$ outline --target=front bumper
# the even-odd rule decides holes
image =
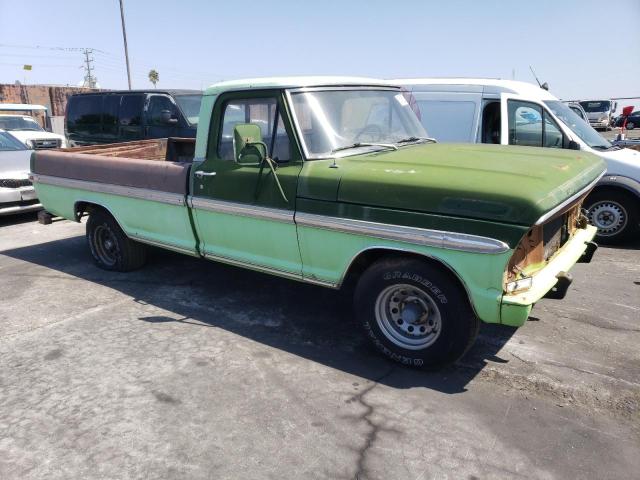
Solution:
[[[602,121],[589,121],[590,125],[594,128],[608,128],[610,125],[610,123],[606,121],[600,122]]]
[[[41,204],[37,200],[37,196],[33,186],[24,186],[26,187],[12,188],[0,188],[0,216],[10,215],[14,214],[39,210],[43,208]]]
[[[513,326],[520,326],[525,324],[534,303],[544,297],[558,282],[558,278],[563,276],[574,264],[580,261],[589,261],[593,253],[592,241],[597,231],[595,227],[589,226],[584,229],[578,230],[570,240],[558,251],[547,265],[533,275],[532,287],[525,291],[512,294],[503,294],[501,302],[501,324]]]

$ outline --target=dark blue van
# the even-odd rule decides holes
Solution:
[[[65,132],[70,146],[115,143],[153,138],[176,137],[190,137],[195,138],[202,96],[202,92],[197,90],[130,90],[98,92],[72,95],[68,100],[65,117]]]

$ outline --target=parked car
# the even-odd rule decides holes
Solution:
[[[41,105],[25,104],[0,104],[0,112],[0,129],[8,132],[25,145],[26,147],[34,149],[67,147],[65,136],[47,131],[50,127],[50,119],[47,108]],[[35,117],[41,114],[43,125],[38,122]]]
[[[0,216],[24,212],[40,210],[42,207],[36,197],[35,190],[28,178],[30,158],[32,151],[10,134],[0,129]]]
[[[640,127],[640,111],[635,111],[627,117],[626,130],[632,130],[636,128],[636,127]],[[616,117],[615,124],[616,127],[622,127],[624,122],[624,118],[621,114],[620,116]]]
[[[587,101],[579,101],[580,104],[586,112],[589,120],[590,125],[594,128],[599,128],[607,130],[612,126],[613,113],[615,112],[617,106],[617,102],[609,100],[589,100]]]
[[[449,145],[432,142],[397,86],[370,79],[312,77],[223,82],[208,88],[203,100],[193,163],[171,161],[173,157],[158,150],[155,157],[140,154],[134,143],[89,152],[35,152],[32,173],[38,195],[49,212],[77,222],[88,211],[87,240],[96,265],[107,270],[128,271],[144,265],[147,244],[331,288],[355,285],[354,310],[365,334],[382,353],[399,362],[417,367],[439,365],[456,360],[472,345],[481,321],[519,326],[525,323],[533,304],[547,294],[561,299],[572,280],[565,272],[577,261],[589,261],[597,245],[591,241],[596,232],[581,213],[582,201],[605,171],[604,161],[588,152],[531,149],[503,146]]]
[[[441,142],[464,142],[545,147],[563,149],[577,149],[595,154],[606,160],[607,172],[584,203],[589,212],[590,221],[598,228],[597,241],[604,243],[614,243],[634,238],[640,230],[640,152],[614,146],[586,123],[566,105],[547,91],[529,83],[515,81],[486,79],[414,79],[392,80],[393,84],[402,83],[410,93],[410,99],[429,134]]]
[[[113,143],[153,138],[180,137],[195,137],[202,94],[199,90],[161,90],[141,91],[116,91],[88,93],[72,95],[69,99],[65,115],[65,130],[71,146]]]

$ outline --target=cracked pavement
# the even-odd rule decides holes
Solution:
[[[162,251],[154,251],[145,269],[128,274],[110,273],[94,268],[84,238],[84,226],[61,220],[42,227],[29,215],[0,220],[0,477],[4,479],[266,479],[335,478],[348,479],[633,478],[640,466],[640,245],[599,249],[592,264],[573,268],[574,284],[563,301],[543,300],[534,308],[530,321],[519,330],[485,325],[473,350],[457,365],[438,372],[417,372],[386,361],[372,350],[351,320],[348,301],[337,292]]]

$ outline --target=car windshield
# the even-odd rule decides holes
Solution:
[[[605,112],[609,110],[611,105],[611,101],[583,101],[579,102],[585,111],[590,113],[601,112]]]
[[[5,132],[0,132],[0,151],[8,151],[25,150],[28,148],[16,139],[11,135]]]
[[[30,117],[20,116],[10,116],[0,116],[0,128],[9,131],[44,131],[40,126],[35,120]]]
[[[201,102],[202,100],[202,94],[194,94],[192,95],[177,95],[174,97],[176,102],[184,114],[188,121],[192,125],[197,125],[198,123]]]
[[[400,146],[423,141],[428,141],[426,132],[401,92],[395,89],[340,88],[323,90],[319,89],[290,93],[298,131],[302,138],[307,158],[326,158],[339,151],[341,155],[349,155],[384,149],[396,149]]]
[[[612,147],[611,143],[603,137],[587,123],[565,104],[557,100],[553,101],[548,101],[544,102],[551,111],[574,133],[584,142],[590,147],[595,149],[602,150],[607,149]]]

